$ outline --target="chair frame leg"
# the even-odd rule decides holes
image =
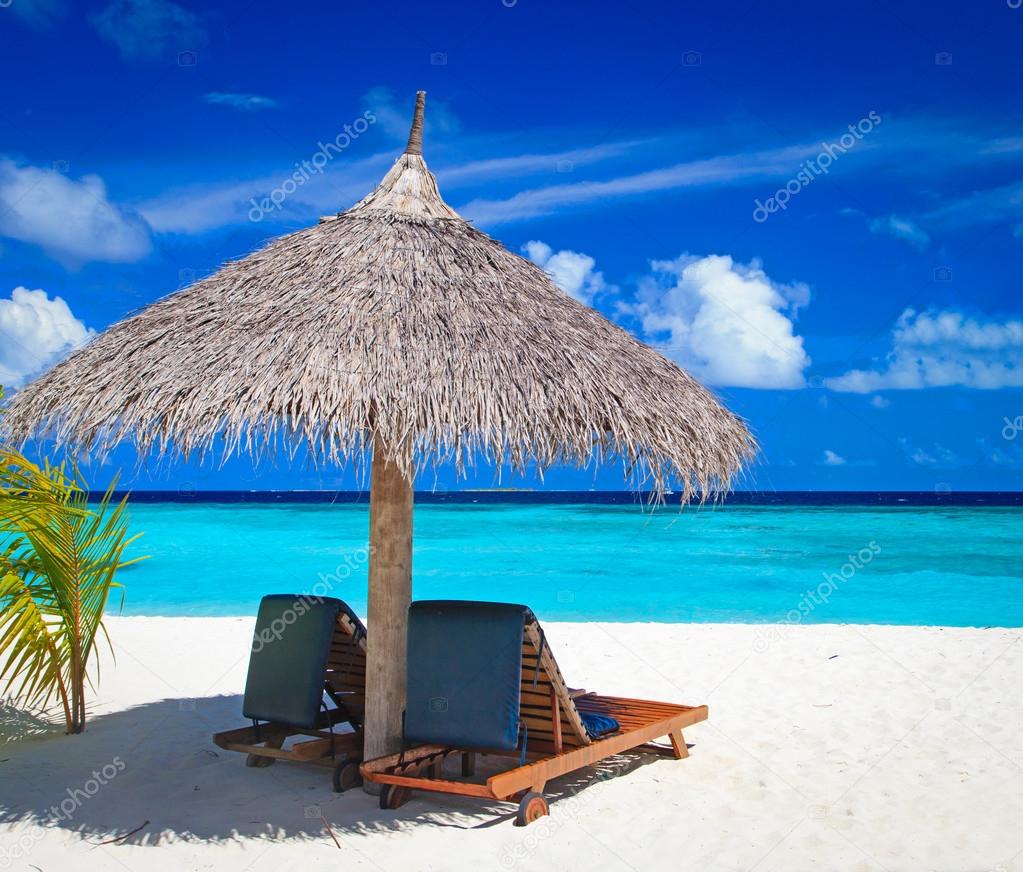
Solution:
[[[681,729],[670,732],[669,736],[673,751],[676,759],[683,759],[689,756],[688,748]]]

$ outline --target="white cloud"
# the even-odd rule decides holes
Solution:
[[[602,272],[595,270],[595,260],[588,255],[568,250],[564,250],[554,253],[551,247],[543,242],[534,240],[526,243],[522,248],[529,259],[550,274],[554,282],[567,294],[585,304],[590,305],[597,294],[608,289]]]
[[[216,105],[224,105],[244,111],[253,111],[279,108],[279,104],[274,98],[254,94],[230,92],[220,92],[216,91],[204,94],[202,98],[205,102]]]
[[[109,201],[103,180],[95,175],[87,175],[76,181],[52,169],[20,166],[8,159],[0,158],[0,235],[38,245],[55,257],[65,262],[105,261],[122,262],[139,260],[151,251],[149,233],[144,221]]]
[[[964,466],[968,461],[960,456],[954,451],[939,443],[935,443],[925,449],[917,446],[909,438],[902,438],[898,441],[903,450],[911,461],[916,464],[921,466],[948,469]]]
[[[890,401],[881,395],[876,395],[871,398],[870,403],[871,406],[878,409],[884,409],[890,406]]]
[[[824,465],[831,466],[841,466],[846,465],[846,460],[835,452],[829,449],[825,449],[820,462]]]
[[[68,353],[83,344],[94,335],[95,331],[88,329],[82,321],[75,317],[65,301],[59,297],[49,298],[45,290],[31,290],[18,286],[13,290],[9,299],[0,298],[0,383],[6,387],[18,387],[30,377],[48,368]]]
[[[795,334],[793,321],[799,307],[809,302],[809,288],[801,283],[786,285],[771,280],[756,261],[748,265],[734,262],[730,256],[710,255],[702,258],[686,254],[673,261],[652,261],[653,275],[640,280],[636,303],[622,308],[624,312],[639,318],[645,338],[700,379],[716,386],[786,389],[804,387],[804,370],[811,364],[800,337]]]
[[[908,308],[900,316],[892,332],[892,349],[878,368],[867,370],[857,369],[826,380],[826,386],[837,391],[868,393],[884,389],[915,389],[956,386],[983,389],[1023,386],[1023,320],[994,321],[971,318],[953,310],[920,313]]]
[[[988,465],[995,466],[1009,467],[1015,469],[1023,469],[1023,447],[1019,441],[1012,442],[1006,441],[1002,443],[1003,447],[992,447],[987,439],[979,438],[976,440],[982,456]]]
[[[873,219],[869,225],[870,232],[887,235],[905,242],[921,250],[929,244],[930,238],[926,232],[911,220],[893,214],[880,218]]]
[[[168,0],[112,0],[103,9],[91,16],[91,22],[99,34],[117,47],[125,58],[132,60],[157,58],[185,50],[195,50],[205,41],[205,30],[196,14]]]

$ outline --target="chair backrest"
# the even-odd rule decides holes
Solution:
[[[583,723],[582,718],[538,621],[531,614],[524,627],[522,641],[523,663],[520,687],[520,715],[528,730],[529,747],[535,750],[553,750],[580,747],[591,743],[591,739]]]
[[[261,600],[254,633],[243,705],[244,717],[310,728],[318,723],[332,640],[352,611],[340,599],[287,594],[267,595]]]
[[[337,619],[337,623],[330,645],[324,678],[325,683],[338,702],[353,721],[353,726],[361,725],[365,712],[366,644],[366,628],[346,603],[342,602],[343,608]]]
[[[406,742],[482,749],[513,751],[519,744],[523,628],[533,617],[528,607],[513,604],[441,600],[415,602],[409,609],[407,695],[404,729]]]

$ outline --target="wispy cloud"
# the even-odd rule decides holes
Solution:
[[[458,210],[467,218],[487,227],[647,195],[684,189],[751,185],[789,178],[806,159],[819,155],[824,137],[808,138],[798,143],[705,157],[721,138],[712,131],[613,141],[590,146],[500,154],[509,148],[508,137],[461,138],[459,149],[493,156],[433,167],[447,199],[460,188],[472,191],[484,183],[500,192],[500,196],[467,196]],[[983,150],[995,149],[998,155],[1016,160],[1011,137],[963,133],[936,127],[933,122],[892,120],[857,147],[833,172],[856,173],[864,168],[901,173],[934,172],[936,166],[952,172],[972,163]],[[156,228],[196,233],[245,220],[248,199],[261,196],[293,170],[284,169],[242,181],[170,191],[149,199],[142,208]],[[364,163],[347,159],[332,167],[288,206],[296,221],[352,203],[379,181],[379,175],[363,174]],[[412,101],[399,102],[388,88],[374,88],[361,101],[378,119],[373,128],[398,143],[407,135]],[[876,219],[875,232],[886,233],[916,245],[924,245],[943,214],[953,211],[951,202],[933,214],[918,215],[913,209]],[[451,158],[455,149],[443,139],[461,125],[445,106],[432,99],[427,123],[433,125],[432,152]],[[680,148],[692,150],[695,158],[652,169],[641,169],[669,150],[676,155]],[[372,166],[386,166],[396,152],[383,150],[372,158]],[[192,205],[197,201],[208,207],[201,215]],[[515,142],[531,140],[520,132]],[[339,195],[351,191],[350,201]],[[943,144],[936,150],[934,136]],[[193,202],[182,202],[183,193]]]
[[[625,155],[632,149],[650,142],[649,140],[623,140],[591,147],[570,149],[545,153],[541,152],[471,161],[460,165],[439,170],[436,174],[439,182],[447,186],[478,182],[482,180],[505,177],[521,177],[536,173],[570,173],[582,167],[595,164]]]
[[[602,181],[586,181],[530,189],[503,199],[475,199],[458,210],[467,218],[481,224],[490,225],[532,218],[555,212],[563,208],[588,204],[648,193],[697,186],[724,185],[755,179],[780,177],[791,171],[794,166],[814,152],[815,146],[803,145],[690,161],[655,170],[625,175]]]
[[[232,108],[244,111],[253,111],[273,109],[279,108],[279,103],[275,99],[260,95],[245,93],[215,91],[204,94],[202,99],[209,104],[228,106]]]
[[[786,178],[796,173],[805,160],[818,156],[827,136],[765,149],[738,151],[723,156],[701,157],[657,169],[616,175],[611,178],[580,181],[527,189],[506,197],[473,199],[459,210],[480,224],[490,225],[536,218],[567,208],[581,208],[626,197],[688,188],[747,184],[756,181]],[[1023,138],[1003,135],[978,121],[958,118],[955,122],[918,118],[888,121],[869,141],[863,140],[835,172],[851,173],[870,167],[872,171],[903,176],[925,174],[933,180],[955,178],[965,170],[973,172],[979,159],[1005,171],[1023,157]],[[919,246],[928,244],[930,223],[958,219],[964,221],[1023,218],[1023,184],[1014,184],[921,210],[910,207],[898,216],[877,219],[874,230]]]
[[[950,198],[945,201],[939,206],[924,213],[923,218],[932,223],[954,227],[1008,221],[1013,222],[1023,219],[1023,181],[1015,181],[1004,185],[973,191],[966,195]]]
[[[1006,136],[993,138],[986,143],[979,153],[987,155],[1010,155],[1023,152],[1023,137],[1017,136]]]
[[[404,140],[408,137],[414,104],[414,97],[400,100],[391,89],[383,86],[377,86],[367,91],[362,100],[363,108],[371,110],[377,118],[377,126],[389,137],[396,140]],[[461,123],[445,101],[431,98],[425,117],[425,136],[433,138],[441,138],[461,130]]]
[[[289,177],[302,162],[298,162],[291,167],[243,181],[210,185],[194,185],[170,190],[138,204],[136,208],[154,230],[163,233],[197,234],[248,222],[253,199],[260,200]],[[375,186],[393,161],[394,153],[379,153],[363,159],[351,160],[346,156],[340,161],[341,167],[310,178],[297,194],[290,196],[282,217],[293,220],[306,220],[350,206]]]
[[[42,30],[48,29],[54,26],[66,16],[69,9],[68,0],[11,0],[7,5],[6,14],[11,14],[33,29]]]
[[[162,232],[199,233],[246,222],[251,198],[260,198],[293,172],[293,166],[237,182],[187,186],[166,191],[139,204],[138,209],[154,229]],[[622,156],[644,141],[624,140],[588,147],[490,158],[449,166],[437,172],[438,181],[445,192],[481,183],[523,178],[532,174],[566,172]],[[304,186],[301,196],[291,198],[289,216],[297,220],[315,218],[326,210],[333,211],[350,206],[375,186],[396,156],[393,149],[355,160],[347,157]]]
[[[926,248],[930,241],[930,236],[913,221],[893,214],[874,219],[869,224],[869,230],[874,233],[886,235],[905,242],[920,250]]]
[[[140,204],[138,208],[155,230],[163,232],[199,233],[246,222],[251,198],[263,196],[292,172],[294,168],[283,168],[276,172],[226,184],[196,185],[169,190]],[[508,178],[521,178],[532,173],[557,171],[559,162],[572,161],[576,167],[594,163],[624,154],[633,142],[617,142],[591,148],[529,154],[469,162],[440,170],[436,175],[444,191],[454,191],[465,186]],[[314,218],[326,210],[336,211],[354,203],[376,185],[396,155],[392,150],[361,159],[340,162],[305,187],[301,196],[290,203],[291,216],[297,219]]]
[[[118,48],[124,58],[131,60],[152,59],[166,56],[172,52],[195,49],[205,42],[206,30],[197,14],[169,0],[112,0],[89,19],[99,34]]]

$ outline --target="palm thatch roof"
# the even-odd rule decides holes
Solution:
[[[421,153],[424,94],[420,92],[409,145],[376,189],[348,210],[285,237],[115,324],[13,397],[3,424],[14,438],[46,437],[72,448],[104,452],[122,440],[133,440],[140,451],[190,455],[221,447],[226,452],[305,446],[317,459],[338,463],[358,456],[370,443],[385,446],[407,476],[425,463],[455,462],[461,468],[481,458],[518,469],[621,459],[637,485],[707,493],[727,486],[756,447],[745,425],[684,370],[559,289],[545,272],[469,224],[444,202]]]

